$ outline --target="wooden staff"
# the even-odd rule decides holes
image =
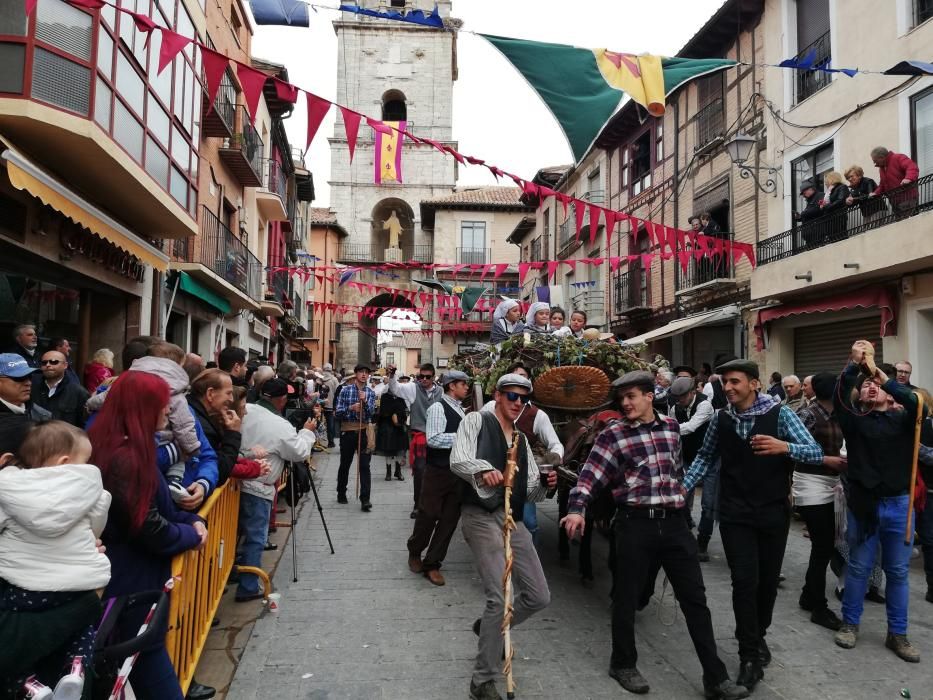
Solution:
[[[503,587],[504,603],[502,629],[504,644],[504,660],[503,673],[506,679],[507,693],[507,698],[511,699],[515,697],[512,670],[513,648],[512,650],[510,629],[513,614],[511,573],[513,565],[513,554],[511,544],[511,533],[516,526],[511,509],[511,496],[516,474],[518,470],[518,455],[520,432],[513,426],[512,442],[507,454],[505,469],[503,473],[504,499],[504,510],[503,537],[505,560],[505,566],[503,576]]]
[[[914,444],[911,474],[909,488],[909,497],[905,537],[905,545],[910,546],[912,542],[913,526],[912,522],[913,508],[916,486],[919,455],[920,440],[923,417],[924,401],[922,396],[918,393],[913,393],[917,401],[917,414],[915,423]]]
[[[359,397],[359,421],[356,470],[356,498],[359,499],[360,491],[361,449],[363,429],[363,421],[364,403],[366,400],[365,386],[361,391],[358,387]]]

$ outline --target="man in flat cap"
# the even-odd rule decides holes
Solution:
[[[470,697],[474,700],[501,700],[494,682],[500,675],[503,652],[502,626],[504,602],[502,585],[505,563],[503,539],[504,507],[503,474],[517,419],[523,407],[530,399],[532,384],[526,377],[508,372],[497,381],[495,396],[495,412],[479,411],[468,414],[460,423],[450,457],[452,472],[466,481],[462,494],[461,517],[463,535],[471,549],[485,590],[486,600],[483,616],[474,623],[473,632],[479,636],[478,651],[470,684]],[[519,624],[550,604],[550,592],[530,534],[522,522],[525,501],[542,501],[548,488],[556,487],[557,471],[548,472],[546,485],[542,484],[534,457],[526,439],[519,433],[518,467],[509,506],[516,525],[511,536],[514,603],[512,626]]]
[[[348,383],[339,393],[335,407],[335,418],[340,421],[341,428],[340,447],[340,460],[337,483],[337,499],[340,504],[348,504],[347,493],[350,469],[355,455],[359,450],[359,495],[362,512],[370,512],[372,508],[370,500],[371,479],[370,468],[371,454],[366,450],[365,433],[361,434],[374,415],[376,404],[376,394],[367,386],[371,368],[365,364],[358,364],[354,369],[354,381]]]
[[[733,699],[748,697],[748,691],[732,682],[718,653],[694,539],[687,526],[685,502],[686,492],[682,485],[681,442],[677,421],[654,411],[654,377],[648,372],[634,370],[613,383],[624,418],[611,424],[597,437],[570,497],[568,515],[560,522],[571,538],[582,532],[585,524],[584,512],[600,489],[610,488],[618,510],[614,522],[615,558],[615,580],[612,615],[612,651],[609,674],[631,693],[648,693],[649,685],[636,667],[637,657],[634,632],[634,615],[647,575],[660,563],[668,577],[681,608],[703,670],[704,693],[707,698]]]
[[[737,682],[751,690],[764,676],[763,669],[772,659],[765,638],[772,616],[788,532],[790,515],[789,498],[790,476],[796,463],[818,465],[822,463],[823,451],[790,407],[774,404],[770,396],[760,393],[759,370],[756,363],[746,360],[732,360],[715,368],[721,376],[728,404],[709,425],[702,447],[686,473],[683,484],[687,490],[693,489],[717,458],[721,459],[720,476],[720,532],[732,579],[736,634],[739,644],[740,670]]]
[[[412,534],[407,543],[409,553],[408,566],[413,573],[422,573],[434,585],[441,586],[445,584],[445,579],[439,570],[460,517],[462,481],[450,471],[450,455],[459,426],[465,415],[462,403],[469,393],[469,376],[460,371],[452,370],[445,373],[441,383],[445,393],[441,400],[430,405],[426,415],[426,436],[427,444],[426,467],[423,474],[418,512]],[[420,555],[426,549],[423,560]]]

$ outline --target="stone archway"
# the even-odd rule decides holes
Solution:
[[[365,316],[360,319],[357,331],[357,349],[358,361],[367,361],[378,365],[377,348],[378,336],[380,327],[379,322],[386,313],[388,309],[380,308],[375,318]],[[382,293],[372,298],[364,304],[368,307],[395,307],[402,309],[408,309],[414,312],[414,306],[405,298],[387,293]]]

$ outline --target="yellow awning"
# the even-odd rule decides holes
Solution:
[[[118,222],[14,150],[7,148],[0,156],[5,161],[9,180],[15,188],[26,191],[75,222],[112,243],[160,272],[166,272],[170,260],[167,255],[156,249]]]

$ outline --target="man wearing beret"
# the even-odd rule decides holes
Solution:
[[[534,457],[526,438],[514,427],[523,407],[530,399],[532,384],[528,379],[516,373],[507,373],[497,381],[495,395],[496,407],[494,412],[478,411],[468,414],[460,423],[450,457],[451,471],[465,481],[462,494],[461,519],[463,535],[473,554],[484,588],[486,599],[483,617],[474,622],[473,631],[480,638],[470,686],[470,699],[475,700],[501,700],[494,682],[500,675],[503,652],[502,626],[504,602],[502,581],[505,569],[503,530],[505,506],[503,480],[507,454],[515,433],[519,435],[518,465],[509,506],[515,522],[511,537],[514,602],[511,626],[516,626],[550,604],[550,592],[530,534],[522,522],[525,501],[543,501],[547,489],[557,486],[557,471],[548,472],[546,486],[542,484]]]
[[[610,488],[617,508],[614,524],[615,556],[615,580],[612,615],[612,651],[609,674],[630,692],[642,694],[649,692],[649,685],[636,667],[637,657],[634,632],[634,613],[646,578],[659,564],[663,567],[681,607],[692,640],[703,670],[704,693],[706,697],[732,700],[748,696],[748,691],[730,680],[726,667],[719,658],[697,553],[697,545],[688,528],[685,508],[686,492],[681,483],[681,443],[678,423],[675,419],[658,414],[654,408],[654,382],[651,373],[635,370],[612,383],[624,416],[623,420],[613,422],[597,437],[570,497],[568,514],[561,522],[570,538],[582,533],[585,523],[584,512],[600,489]]]
[[[419,506],[412,534],[407,543],[409,554],[409,569],[414,573],[422,573],[433,584],[439,586],[445,585],[445,579],[439,570],[460,517],[460,501],[462,482],[450,471],[450,456],[458,428],[465,414],[461,403],[469,394],[469,376],[460,371],[452,370],[445,373],[441,383],[445,393],[441,401],[433,403],[426,411],[426,439],[427,443],[426,466],[423,474]],[[428,549],[423,560],[420,553]]]
[[[760,393],[759,370],[756,363],[746,360],[733,360],[715,368],[721,376],[728,404],[710,424],[699,453],[687,471],[683,484],[687,490],[693,489],[718,457],[720,461],[720,532],[732,579],[736,634],[739,644],[740,670],[737,682],[751,690],[764,676],[763,669],[772,658],[764,638],[771,623],[788,532],[790,513],[789,499],[790,479],[795,463],[817,465],[822,463],[824,453],[790,407],[774,404],[770,396]]]
[[[355,381],[348,383],[339,393],[335,407],[335,418],[341,422],[340,453],[340,462],[338,470],[337,489],[338,504],[348,504],[347,491],[350,470],[355,454],[359,451],[359,495],[362,512],[370,512],[372,508],[370,500],[371,479],[370,468],[371,455],[366,450],[366,436],[363,432],[375,413],[376,401],[375,393],[367,386],[371,368],[364,364],[358,364],[354,369]]]

